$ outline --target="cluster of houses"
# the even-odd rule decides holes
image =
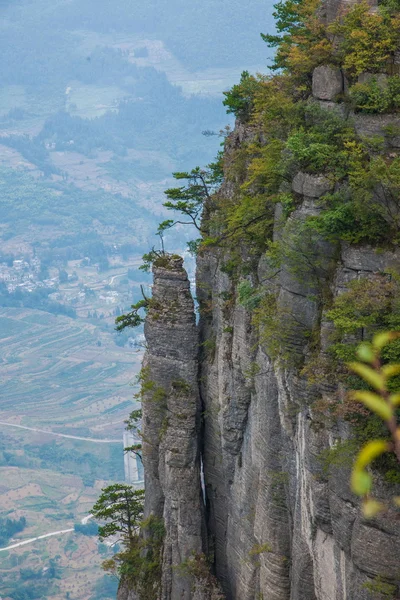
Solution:
[[[44,288],[53,290],[48,295],[49,300],[60,302],[64,304],[85,307],[91,312],[91,308],[100,308],[104,316],[114,315],[121,296],[119,292],[110,288],[110,286],[94,285],[94,289],[89,288],[81,283],[76,286],[77,278],[75,271],[75,277],[69,276],[68,280],[73,284],[67,288],[60,288],[60,277],[56,269],[51,269],[52,274],[44,280],[41,262],[38,257],[13,260],[11,265],[9,260],[5,262],[0,262],[0,285],[4,283],[9,294],[19,291],[24,292],[32,292],[40,288]],[[104,307],[110,307],[109,309],[104,311]]]
[[[12,265],[5,263],[0,263],[0,282],[3,282],[7,287],[9,293],[15,292],[18,289],[30,292],[40,287],[56,287],[58,283],[58,278],[47,279],[42,281],[39,279],[39,275],[41,268],[40,258],[34,257],[28,260],[24,259],[18,259],[14,260]]]

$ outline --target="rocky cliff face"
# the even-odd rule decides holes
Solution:
[[[156,583],[156,597],[162,599],[178,598],[188,600],[201,593],[201,598],[209,598],[204,588],[203,578],[209,579],[208,574],[192,570],[190,560],[207,552],[207,536],[205,530],[203,493],[201,489],[200,470],[200,436],[201,408],[198,385],[198,334],[195,321],[194,305],[190,290],[190,284],[181,257],[173,256],[161,259],[155,264],[153,270],[154,284],[145,325],[145,334],[147,345],[142,371],[142,407],[143,411],[142,440],[146,495],[145,518],[152,516],[163,521],[165,532],[161,562],[161,581]],[[131,600],[139,597],[132,583],[122,585],[119,592],[119,600]],[[213,586],[210,580],[207,589],[212,592]]]
[[[152,299],[145,327],[147,350],[144,361],[143,434],[143,454],[145,458],[145,486],[148,491],[146,500],[145,517],[152,514],[162,518],[166,529],[163,557],[161,598],[190,598],[190,578],[169,567],[185,563],[192,553],[202,552],[202,506],[200,486],[200,456],[197,442],[200,422],[200,405],[197,384],[197,336],[193,302],[187,277],[182,267],[182,259],[173,258],[154,268],[154,282]]]
[[[365,586],[379,578],[399,586],[400,525],[390,513],[371,520],[363,519],[357,501],[349,489],[349,468],[338,468],[328,478],[322,471],[320,453],[348,435],[344,422],[327,428],[310,406],[321,391],[309,386],[294,367],[284,367],[270,359],[258,342],[249,313],[235,299],[235,286],[221,268],[226,256],[212,252],[198,259],[198,293],[201,304],[209,307],[200,320],[201,358],[198,362],[198,336],[189,284],[180,259],[167,259],[164,266],[155,266],[153,297],[146,324],[147,349],[144,364],[143,435],[146,482],[146,516],[153,514],[164,519],[166,533],[162,562],[162,576],[159,597],[166,600],[222,598],[201,556],[208,555],[225,597],[234,600],[369,600],[378,597]],[[350,280],[379,272],[400,262],[396,253],[377,253],[372,247],[352,248],[343,246],[336,257],[331,247],[322,244],[319,251],[329,269],[333,295],[342,292]],[[294,354],[304,352],[302,328],[317,324],[324,339],[328,323],[321,322],[321,310],[313,298],[313,282],[301,281],[283,270],[279,283],[279,305],[296,315],[299,329],[290,342]],[[311,194],[291,218],[300,219],[314,209]],[[119,600],[132,600],[137,597],[130,585],[121,587]],[[309,180],[307,190],[316,194],[321,182]],[[205,475],[205,497],[201,491],[200,454]],[[257,272],[261,282],[267,278],[262,259]],[[336,387],[333,380],[321,392],[329,395]]]
[[[378,577],[399,586],[400,525],[392,513],[372,520],[362,518],[357,501],[349,489],[349,467],[335,470],[328,479],[322,472],[320,454],[348,435],[343,422],[326,428],[319,414],[310,408],[319,394],[332,394],[336,383],[332,379],[323,391],[311,388],[295,369],[281,366],[273,362],[255,341],[249,315],[237,302],[227,310],[220,296],[232,292],[231,282],[220,269],[222,257],[208,257],[200,261],[198,277],[212,307],[212,314],[201,322],[202,339],[214,339],[216,351],[215,357],[202,359],[200,374],[201,388],[206,414],[203,440],[205,477],[208,503],[208,532],[214,548],[216,573],[224,588],[227,598],[245,600],[260,598],[271,600],[368,600],[375,597],[366,586]],[[281,274],[278,306],[295,315],[300,327],[291,340],[293,353],[302,353],[304,346],[301,327],[318,324],[321,314],[308,285],[292,278],[285,272]],[[389,253],[378,254],[368,247],[355,249],[342,247],[334,269],[332,292],[338,295],[351,279],[382,271],[382,267],[399,261],[400,256]],[[312,201],[307,199],[292,218],[299,218],[312,209]],[[322,340],[327,333],[328,323],[321,322],[320,327]],[[262,260],[259,266],[259,277],[263,278]],[[329,248],[324,257],[329,259]]]
[[[361,515],[358,501],[349,489],[349,464],[331,469],[329,477],[323,470],[320,457],[338,441],[349,438],[348,425],[339,419],[328,424],[314,407],[318,398],[330,398],[340,391],[334,376],[318,385],[311,385],[293,363],[307,364],[309,343],[303,332],[316,331],[320,349],[319,357],[323,359],[332,325],[325,317],[326,302],[321,290],[328,290],[329,303],[347,289],[351,281],[374,276],[400,265],[400,252],[377,250],[371,247],[329,243],[313,238],[312,243],[313,270],[299,268],[296,274],[287,262],[273,279],[262,257],[252,282],[265,290],[273,288],[278,298],[275,310],[284,315],[283,322],[291,319],[288,346],[292,365],[270,358],[262,345],[249,313],[237,299],[237,285],[227,276],[224,266],[229,258],[224,252],[204,253],[198,260],[198,296],[204,309],[200,324],[202,346],[211,340],[214,353],[202,354],[200,365],[200,385],[205,414],[202,440],[207,502],[207,527],[210,545],[214,552],[214,566],[227,598],[234,600],[371,600],[378,597],[400,597],[400,523],[392,511],[368,521]],[[278,205],[275,216],[274,238],[289,242],[293,226],[319,211],[318,198],[329,190],[329,179],[299,172],[293,178],[292,189],[300,199],[298,207],[282,227]],[[343,85],[341,74],[330,67],[321,67],[314,72],[313,94],[329,110],[337,110],[331,101]],[[357,116],[356,128],[366,135],[372,124],[382,135],[382,117]],[[239,125],[231,137],[228,149],[238,147],[255,133]],[[232,194],[232,186],[227,182],[221,192],[229,198]],[[389,491],[382,485],[379,491],[383,498]],[[299,242],[307,246],[310,240],[304,239]],[[376,583],[387,582],[387,588]]]
[[[150,386],[145,386],[143,435],[146,482],[146,513],[164,518],[166,532],[159,599],[168,600],[204,600],[221,597],[220,586],[226,600],[372,600],[376,598],[400,598],[400,520],[392,509],[368,520],[362,516],[358,500],[349,489],[350,461],[339,461],[326,470],[322,458],[338,444],[351,438],[350,425],[340,418],[329,419],[317,403],[340,397],[344,390],[333,373],[325,378],[309,377],[325,361],[333,325],[326,315],[327,307],[348,289],[352,281],[376,277],[400,266],[400,251],[379,250],[369,245],[329,242],[304,230],[296,239],[296,269],[289,254],[275,273],[263,255],[240,281],[229,274],[230,250],[216,249],[200,252],[197,263],[197,295],[202,315],[197,329],[188,281],[180,260],[168,258],[165,265],[155,265],[153,298],[146,325],[147,350],[144,366]],[[290,184],[297,203],[289,218],[282,219],[283,206],[276,204],[272,238],[291,248],[294,236],[308,217],[318,216],[322,209],[319,199],[333,187],[330,177],[297,171]],[[268,351],[260,328],[246,304],[240,300],[239,285],[244,281],[261,294],[275,294],[274,316],[279,315],[278,328],[268,334],[285,339],[286,357]],[[312,100],[324,109],[345,115],[345,106],[334,102],[344,91],[346,82],[341,70],[322,65],[313,71]],[[397,152],[400,138],[386,133],[387,125],[400,125],[398,116],[354,115],[357,135],[382,135],[385,147]],[[226,145],[227,158],[260,133],[238,122]],[[221,202],[234,202],[236,186],[228,176],[218,196]],[[378,477],[377,495],[384,499],[397,491]],[[325,4],[326,19],[330,20],[341,10],[338,1]],[[125,588],[121,588],[119,599],[136,598]],[[242,262],[249,261],[245,245],[240,248]],[[351,341],[362,340],[362,330]]]

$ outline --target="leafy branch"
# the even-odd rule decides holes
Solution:
[[[400,404],[400,392],[391,393],[388,385],[390,378],[400,374],[400,364],[382,364],[381,355],[383,347],[392,341],[400,337],[400,332],[377,333],[371,343],[361,343],[356,356],[363,362],[353,362],[348,364],[349,368],[363,379],[375,391],[363,390],[358,390],[351,393],[352,399],[363,404],[383,420],[391,436],[391,440],[371,440],[361,449],[356,459],[351,476],[351,485],[353,492],[363,498],[363,511],[365,516],[372,517],[385,508],[382,503],[370,497],[370,493],[372,486],[372,476],[367,472],[367,468],[373,460],[387,452],[394,453],[400,464],[400,427],[397,421],[396,411]],[[394,505],[400,506],[400,497],[393,497]]]
[[[202,234],[200,220],[203,207],[205,202],[211,200],[212,195],[222,183],[223,175],[220,155],[215,162],[210,164],[204,169],[197,167],[187,172],[177,172],[173,173],[173,177],[178,181],[186,181],[186,185],[168,189],[164,192],[169,199],[162,205],[169,210],[175,210],[181,213],[186,220],[174,219],[169,219],[161,222],[156,233],[161,236],[165,231],[178,224],[188,225],[192,225]]]
[[[124,452],[127,453],[129,452],[133,454],[137,457],[143,462],[142,459],[142,452],[141,454],[142,448],[142,444],[140,443],[138,443],[131,446],[126,447],[124,448]]]
[[[142,409],[136,409],[130,413],[129,418],[125,422],[126,427],[124,428],[128,431],[134,432],[141,437],[141,433],[139,429],[140,424],[142,419]],[[142,461],[142,444],[139,442],[124,448],[125,453],[131,452],[136,456]]]

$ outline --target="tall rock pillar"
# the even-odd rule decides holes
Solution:
[[[154,515],[164,520],[165,532],[160,599],[165,600],[191,600],[195,583],[188,562],[203,552],[203,504],[200,479],[200,454],[199,450],[200,404],[198,389],[198,340],[193,301],[190,290],[190,284],[181,258],[176,256],[163,256],[156,261],[153,268],[154,284],[145,325],[145,334],[147,345],[142,374],[143,444],[143,458],[145,473],[145,518]]]

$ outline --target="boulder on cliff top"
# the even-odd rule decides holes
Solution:
[[[320,175],[313,175],[301,172],[298,172],[292,182],[292,189],[294,192],[307,197],[314,198],[318,198],[320,197],[332,189],[332,184],[327,177]]]
[[[312,80],[312,93],[315,98],[322,100],[334,100],[339,94],[343,92],[344,86],[343,76],[340,69],[326,65],[322,65],[314,69]]]

